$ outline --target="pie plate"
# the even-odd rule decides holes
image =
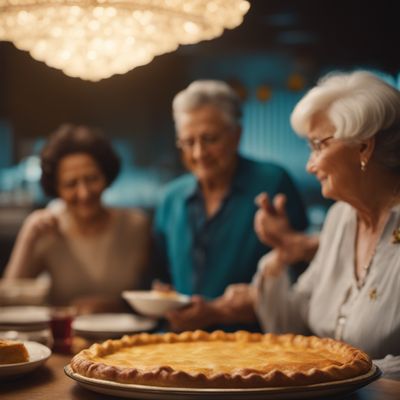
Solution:
[[[373,365],[369,372],[354,378],[331,382],[304,386],[263,388],[245,389],[212,389],[190,388],[161,387],[130,384],[125,384],[109,381],[90,378],[86,377],[74,372],[69,364],[64,369],[65,374],[72,379],[76,381],[85,388],[98,393],[126,398],[148,400],[204,399],[216,398],[230,400],[275,400],[306,399],[348,393],[352,392],[368,384],[377,379],[381,376],[381,372],[377,366]]]

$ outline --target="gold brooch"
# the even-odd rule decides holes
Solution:
[[[376,301],[378,296],[377,291],[377,290],[378,289],[374,288],[369,291],[369,296],[370,300],[375,301]]]
[[[396,244],[400,243],[400,227],[398,227],[393,231],[392,238],[392,243]]]

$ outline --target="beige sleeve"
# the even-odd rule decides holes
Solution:
[[[3,274],[5,279],[30,278],[36,277],[45,270],[45,258],[46,238],[37,238],[33,244],[28,243],[26,232],[23,225],[17,237],[8,263]]]

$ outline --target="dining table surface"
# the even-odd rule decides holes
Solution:
[[[109,395],[96,393],[85,388],[65,374],[64,367],[70,363],[71,355],[53,353],[46,362],[35,370],[27,374],[17,377],[0,379],[0,399],[9,400],[106,400],[116,398]],[[336,399],[357,400],[400,400],[400,381],[381,378],[361,388],[350,394],[343,395],[328,396],[332,400]]]

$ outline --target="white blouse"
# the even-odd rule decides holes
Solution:
[[[379,241],[362,287],[358,287],[354,269],[356,228],[357,224],[356,212],[349,204],[338,202],[330,209],[321,234],[319,249],[313,261],[294,286],[290,286],[288,275],[284,272],[278,276],[263,278],[263,266],[268,265],[268,254],[260,260],[259,268],[253,282],[258,288],[258,298],[256,310],[261,323],[266,331],[280,333],[289,331],[301,334],[313,334],[323,337],[332,337],[346,342],[362,349],[370,355],[388,376],[400,377],[400,243],[393,243],[393,231],[400,227],[400,205],[393,208]]]

